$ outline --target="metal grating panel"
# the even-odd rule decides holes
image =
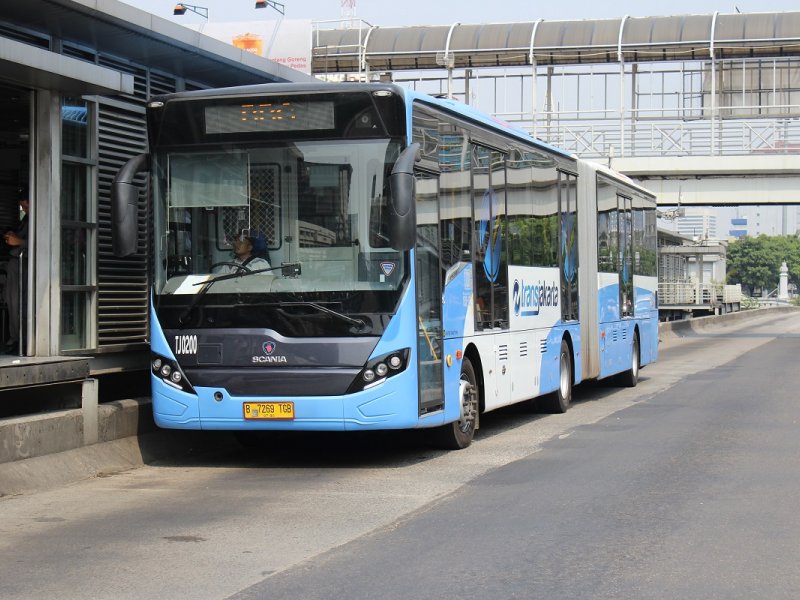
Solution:
[[[168,75],[158,73],[151,71],[150,74],[148,97],[157,95],[161,95],[173,93],[177,91],[177,81],[175,77]]]
[[[99,121],[98,134],[98,250],[97,270],[98,290],[97,324],[98,349],[120,349],[125,346],[145,342],[148,326],[148,247],[149,217],[144,195],[141,194],[138,217],[138,252],[130,257],[118,258],[113,255],[111,242],[110,193],[111,184],[119,168],[131,157],[146,151],[147,144],[143,111],[134,107],[130,110],[101,103],[98,108]]]
[[[148,98],[148,87],[147,72],[145,68],[120,59],[101,54],[98,55],[97,64],[129,74],[134,77],[134,93],[131,95],[120,95],[119,98],[124,98],[143,106]]]
[[[280,170],[278,165],[272,164],[250,164],[250,210],[248,215],[246,207],[232,207],[223,209],[221,219],[223,231],[222,238],[228,244],[244,230],[257,234],[263,235],[269,248],[274,249],[280,247],[280,209],[278,200],[280,188]]]

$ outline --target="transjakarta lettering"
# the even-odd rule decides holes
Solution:
[[[539,314],[540,307],[557,307],[559,300],[559,286],[554,282],[548,283],[542,280],[532,284],[527,284],[521,280],[514,280],[513,295],[514,310],[515,314],[525,316],[535,315]]]

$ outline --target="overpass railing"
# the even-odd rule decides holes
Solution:
[[[659,303],[663,306],[709,305],[730,304],[741,303],[742,297],[741,284],[727,285],[716,283],[701,283],[694,281],[685,281],[681,282],[659,282]]]
[[[760,154],[800,154],[800,120],[793,117],[773,117],[753,119],[725,119],[713,122],[709,119],[652,118],[644,111],[640,111],[635,118],[627,119],[623,128],[619,119],[576,119],[556,113],[537,117],[537,127],[532,127],[530,114],[498,113],[498,117],[526,130],[546,142],[587,158],[630,156],[641,157],[741,155]]]

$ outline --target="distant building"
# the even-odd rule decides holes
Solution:
[[[712,208],[686,208],[685,216],[676,218],[676,224],[677,232],[682,235],[688,236],[693,239],[717,239],[717,217]]]
[[[730,220],[731,226],[728,233],[730,238],[739,239],[748,236],[748,221],[747,217],[739,217],[737,218],[733,218]]]

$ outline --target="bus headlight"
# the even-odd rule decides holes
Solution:
[[[160,379],[165,384],[173,388],[190,393],[196,393],[177,362],[153,353],[151,361],[151,370],[152,374]]]
[[[400,373],[407,368],[410,354],[410,349],[406,348],[394,352],[370,359],[355,379],[349,388],[347,393],[355,393],[369,387],[380,384],[387,379]]]

